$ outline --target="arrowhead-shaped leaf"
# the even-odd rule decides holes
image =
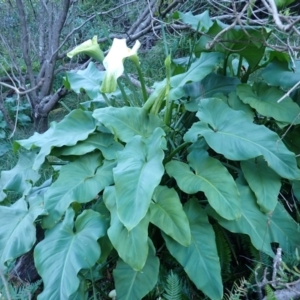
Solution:
[[[179,17],[182,21],[183,23],[191,25],[191,28],[200,32],[207,32],[209,28],[213,25],[213,21],[210,19],[208,10],[206,10],[202,13],[197,15],[194,15],[190,12],[185,13],[177,12],[176,12],[174,16],[176,19]],[[178,17],[177,18],[177,13],[178,15]]]
[[[170,189],[164,186],[158,186],[155,190],[152,197],[153,201],[150,206],[150,222],[158,227],[168,235],[172,237],[176,241],[184,246],[188,246],[191,241],[191,236],[189,224],[187,217],[182,207],[179,197],[177,193],[174,189]]]
[[[238,78],[234,77],[225,76],[214,73],[211,73],[204,78],[204,79],[199,82],[188,83],[184,87],[185,95],[191,98],[191,100],[185,104],[186,109],[190,111],[198,111],[198,104],[203,98],[207,98],[214,97],[216,94],[221,93],[227,95],[232,92],[236,90],[236,86],[241,82]]]
[[[239,98],[235,92],[231,92],[228,96],[228,100],[227,103],[229,106],[231,108],[235,110],[239,110],[244,112],[246,117],[251,121],[253,121],[255,113],[254,112],[252,108],[248,105],[243,103],[240,98]]]
[[[51,186],[47,191],[44,198],[45,204],[45,208],[48,212],[50,214],[43,219],[43,227],[50,228],[54,226],[61,218],[69,206],[72,202],[85,203],[94,199],[98,193],[113,182],[112,170],[115,165],[115,162],[102,161],[101,154],[99,153],[91,153],[81,157],[75,161],[61,168],[59,177]]]
[[[23,195],[27,195],[32,186],[40,177],[39,173],[32,168],[36,155],[36,154],[32,152],[30,153],[20,153],[18,162],[14,168],[8,171],[2,171],[0,181],[0,202],[6,198],[6,194],[5,191],[13,191],[18,193],[22,193]]]
[[[40,149],[39,153],[36,158],[33,167],[34,170],[38,170],[43,163],[46,157],[50,152],[53,147],[70,146],[75,145],[78,141],[86,139],[90,133],[94,131],[96,127],[94,118],[92,117],[91,112],[83,111],[78,109],[73,111],[64,118],[60,123],[52,122],[49,129],[43,134],[36,133],[27,140],[20,140],[15,143],[22,146],[27,149],[39,147]]]
[[[185,204],[184,209],[190,222],[191,234],[192,235],[191,244],[187,247],[182,246],[167,235],[163,234],[167,247],[170,252],[184,268],[190,279],[195,283],[196,287],[213,300],[222,299],[223,290],[220,264],[215,241],[215,234],[206,214],[194,198]]]
[[[278,196],[280,191],[281,185],[281,180],[280,176],[271,169],[270,169],[265,161],[261,156],[257,158],[241,162],[241,167],[244,175],[250,187],[255,194],[257,199],[257,202],[263,212],[267,213],[272,212],[275,208],[278,202]]]
[[[253,108],[260,114],[264,116],[271,117],[278,121],[296,124],[300,124],[300,108],[290,97],[286,97],[282,102],[278,103],[277,102],[285,93],[285,92],[276,87],[269,87],[266,83],[260,82],[262,83],[257,83],[252,86],[245,84],[241,84],[237,86],[237,94],[244,103],[249,105]]]
[[[207,212],[213,217],[218,220],[219,224],[231,232],[247,234],[250,238],[252,243],[255,248],[266,253],[271,256],[275,256],[271,247],[271,243],[278,243],[285,253],[294,253],[295,249],[300,247],[300,230],[298,225],[279,202],[274,211],[270,214],[265,214],[261,212],[256,202],[256,199],[253,193],[248,186],[242,186],[238,185],[240,191],[242,202],[241,209],[242,207],[242,216],[240,219],[229,221],[222,218],[211,209]]]
[[[111,242],[121,258],[130,266],[135,270],[142,270],[146,262],[147,257],[148,253],[148,233],[149,217],[147,216],[141,220],[139,224],[129,231],[121,222],[119,219],[116,206],[116,194],[115,187],[107,187],[104,192],[104,201],[107,207],[111,213],[111,222],[110,227],[108,230],[108,236]]]
[[[297,166],[295,155],[287,149],[277,134],[264,126],[251,123],[245,116],[243,112],[232,110],[220,99],[210,98],[212,99],[204,99],[201,101],[197,115],[201,121],[194,124],[185,136],[185,141],[196,141],[199,135],[203,136],[210,147],[215,151],[222,154],[227,158],[233,160],[246,160],[263,155],[269,166],[282,177],[289,179],[300,179],[300,172]]]
[[[200,191],[204,192],[211,206],[223,217],[230,220],[237,219],[240,215],[240,199],[237,187],[232,177],[226,168],[217,160],[209,156],[206,150],[198,149],[191,152],[188,156],[189,165],[178,161],[171,161],[166,165],[166,169],[169,175],[175,178],[180,189],[186,193],[190,194],[194,194]]]
[[[300,70],[300,61],[296,60],[294,61],[295,65],[295,69],[293,71],[290,67],[289,62],[285,61],[279,61],[278,59],[274,59],[272,62],[267,65],[264,69],[261,74],[264,80],[269,84],[275,86],[280,86],[284,88],[289,88],[293,86],[299,82]]]
[[[77,274],[82,269],[90,269],[96,262],[100,255],[100,248],[97,240],[106,234],[107,226],[106,220],[102,219],[100,214],[91,210],[85,210],[82,214],[78,216],[75,222],[75,233],[74,230],[74,210],[68,209],[63,222],[54,227],[53,229],[46,231],[45,239],[36,246],[34,252],[34,258],[36,267],[43,280],[44,285],[44,289],[37,299],[42,300],[46,300],[69,299],[78,290],[80,282]]]
[[[120,259],[119,260],[116,268],[113,272],[115,282],[117,297],[118,300],[135,300],[141,299],[154,288],[156,283],[157,283],[159,271],[159,260],[155,254],[155,249],[152,242],[148,239],[149,245],[149,251],[146,263],[141,271],[135,271],[127,264]]]
[[[117,138],[126,143],[130,141],[134,136],[138,135],[143,137],[147,137],[151,136],[154,130],[158,127],[164,127],[163,121],[157,116],[152,114],[148,114],[148,112],[142,108],[134,107],[124,107],[120,108],[110,107],[95,110],[93,114],[94,118],[106,126]]]
[[[83,141],[79,141],[76,145],[72,146],[67,146],[55,148],[51,151],[51,155],[57,156],[82,155],[93,151],[97,149],[101,151],[105,159],[110,160],[116,159],[117,155],[117,152],[122,150],[123,146],[119,143],[115,141],[113,136],[114,135],[100,132],[97,132],[89,135],[87,139]]]
[[[101,97],[100,88],[102,82],[104,78],[104,76],[106,72],[104,71],[99,71],[93,62],[90,62],[87,68],[84,70],[73,71],[67,72],[67,78],[69,86],[72,90],[79,94],[83,89],[89,97],[89,98],[94,99],[100,97]]]
[[[136,226],[145,216],[148,210],[153,192],[160,182],[164,172],[164,168],[162,163],[164,156],[163,148],[165,147],[164,131],[160,128],[156,128],[150,137],[146,139],[139,136],[133,137],[130,142],[127,143],[123,151],[119,152],[118,165],[113,169],[116,191],[116,197],[117,209],[120,220],[129,231]]]
[[[231,53],[238,53],[239,55],[247,60],[252,70],[256,68],[263,56],[265,51],[265,46],[262,42],[262,38],[267,40],[271,32],[267,27],[258,27],[254,28],[249,26],[235,26],[232,28],[228,28],[228,24],[223,23],[219,20],[216,20],[209,30],[207,35],[202,35],[199,40],[195,46],[195,50],[196,54],[203,51],[207,51],[207,46],[210,46],[213,39],[222,31],[222,35],[223,43],[214,43],[212,49],[219,52],[226,53],[227,56]],[[245,47],[244,40],[248,40],[247,47]]]
[[[293,192],[298,201],[300,201],[300,181],[294,181],[292,186]]]
[[[44,212],[42,198],[38,196],[31,199],[30,206],[28,209],[28,203],[22,198],[17,201],[12,205],[8,207],[6,206],[0,206],[0,270],[4,271],[6,268],[6,263],[10,262],[25,253],[31,250],[36,240],[36,229],[34,223],[35,219]]]
[[[219,52],[211,52],[207,53],[203,52],[200,57],[195,60],[191,65],[187,72],[173,76],[170,80],[171,85],[172,89],[171,89],[169,97],[174,100],[179,98],[185,95],[184,85],[189,82],[198,82],[200,81],[215,69],[216,65],[217,65],[224,59],[224,55]]]

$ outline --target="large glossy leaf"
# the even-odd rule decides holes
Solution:
[[[286,131],[284,135],[283,136],[283,140],[288,149],[295,153],[298,166],[299,168],[300,166],[300,145],[299,132],[300,126],[298,125],[294,126],[290,127],[292,128],[286,128]]]
[[[122,223],[123,223],[128,230],[130,230],[136,226],[145,216],[149,208],[152,195],[155,189],[160,183],[164,170],[162,162],[164,157],[165,139],[164,137],[165,133],[161,128],[157,128],[150,137],[146,139],[139,136],[134,137],[126,144],[125,149],[121,152],[119,152],[118,165],[113,171],[116,189],[116,199],[118,214]]]
[[[117,152],[122,150],[123,146],[119,143],[115,141],[113,135],[101,132],[97,132],[90,135],[87,139],[83,141],[79,141],[76,145],[72,146],[67,146],[55,148],[51,151],[51,155],[57,156],[82,155],[93,151],[97,149],[101,151],[105,159],[110,160],[116,159],[117,155]]]
[[[152,197],[153,201],[150,206],[150,222],[157,226],[164,232],[178,242],[184,246],[188,246],[191,241],[191,236],[189,224],[186,214],[183,210],[181,202],[179,197],[177,193],[174,189],[170,189],[165,186],[158,186],[155,191]]]
[[[69,206],[72,202],[85,203],[94,199],[97,195],[100,192],[107,186],[113,183],[112,169],[115,165],[115,162],[102,161],[101,154],[99,153],[92,153],[81,157],[75,161],[61,168],[59,177],[52,185],[45,194],[44,200],[45,202],[45,208],[48,212],[50,214],[43,219],[43,226],[46,228],[51,228],[59,221]]]
[[[300,242],[300,230],[298,225],[288,213],[282,205],[278,203],[274,211],[270,214],[265,214],[261,212],[256,202],[256,199],[253,193],[248,186],[244,186],[238,185],[241,195],[241,199],[243,199],[241,207],[242,209],[242,216],[240,219],[229,221],[222,218],[216,213],[212,209],[207,211],[209,214],[218,220],[219,224],[231,232],[247,234],[250,238],[252,243],[255,248],[266,253],[271,256],[275,256],[271,247],[270,243],[279,243],[279,247],[283,248],[283,251],[290,254],[294,252],[296,248],[299,248]]]
[[[300,200],[300,181],[294,181],[292,185],[293,193],[295,197],[296,197],[299,202]]]
[[[69,86],[72,90],[79,94],[83,89],[92,100],[96,98],[101,97],[100,88],[102,82],[104,78],[104,76],[106,72],[104,71],[99,71],[93,62],[90,62],[88,66],[85,70],[72,71],[66,72]]]
[[[23,194],[23,195],[27,195],[30,190],[32,186],[40,177],[39,173],[32,169],[33,164],[36,157],[36,155],[33,151],[29,153],[20,153],[18,161],[14,168],[8,171],[2,171],[0,179],[0,202],[6,198],[6,191],[11,191]]]
[[[223,217],[229,220],[235,219],[240,216],[240,199],[237,187],[232,177],[226,168],[217,160],[209,156],[205,150],[199,149],[191,152],[188,156],[189,165],[178,161],[171,161],[166,165],[166,169],[169,175],[175,178],[180,189],[186,193],[190,194],[194,194],[200,191],[204,192],[211,206]]]
[[[191,100],[185,104],[186,109],[190,111],[197,111],[198,107],[199,101],[204,98],[208,98],[212,97],[218,93],[223,93],[221,94],[227,95],[232,92],[236,90],[236,86],[241,82],[238,78],[225,76],[213,73],[211,73],[204,78],[204,79],[199,82],[188,83],[184,87],[185,95],[191,98]]]
[[[60,123],[52,122],[49,129],[43,134],[36,133],[27,140],[20,140],[16,142],[16,145],[20,145],[27,149],[30,149],[38,147],[41,148],[34,162],[33,169],[36,170],[41,166],[45,159],[45,158],[50,152],[53,147],[70,146],[75,145],[78,141],[85,140],[88,136],[88,135],[94,131],[96,127],[94,119],[91,112],[83,111],[78,109],[73,111],[64,118]]]
[[[191,26],[194,30],[198,30],[200,32],[207,32],[209,28],[213,25],[213,23],[209,16],[209,11],[207,10],[202,13],[197,15],[194,15],[190,12],[185,13],[177,12],[172,16],[176,19],[180,18],[183,23],[191,25]]]
[[[93,114],[94,118],[102,123],[119,139],[124,142],[129,142],[134,136],[139,135],[143,137],[149,137],[157,127],[163,127],[164,125],[161,119],[157,116],[152,114],[148,114],[144,109],[136,107],[124,107],[120,108],[110,107],[95,110]]]
[[[239,98],[235,92],[231,92],[228,96],[228,98],[227,103],[229,107],[235,110],[239,110],[244,112],[246,117],[251,121],[253,121],[254,117],[255,114],[253,109],[248,105],[243,103],[240,98]]]
[[[222,299],[223,288],[222,286],[221,271],[220,264],[215,241],[215,234],[206,214],[194,198],[185,204],[184,208],[190,223],[191,232],[192,236],[191,243],[188,247],[184,247],[165,234],[163,234],[167,247],[170,252],[184,268],[189,277],[201,291],[213,300]]]
[[[6,268],[6,264],[12,261],[23,254],[31,250],[36,240],[36,229],[34,223],[35,219],[44,212],[43,203],[43,199],[38,196],[30,198],[30,205],[28,208],[28,203],[22,198],[9,207],[5,206],[0,206],[0,269],[3,273]]]
[[[237,53],[243,57],[247,60],[249,64],[251,69],[255,68],[263,57],[265,48],[264,44],[260,41],[263,39],[267,39],[270,34],[270,30],[266,28],[262,27],[248,26],[235,26],[229,29],[225,29],[230,25],[224,23],[219,20],[216,20],[209,30],[207,35],[202,35],[195,47],[195,52],[198,53],[203,51],[207,51],[207,46],[211,47],[211,43],[214,37],[222,31],[224,32],[221,35],[218,40],[223,42],[215,43],[213,46],[212,50],[221,52],[227,54],[233,53]],[[245,40],[247,40],[247,47],[245,47]]]
[[[142,270],[146,262],[148,254],[148,231],[149,219],[148,215],[143,219],[141,220],[139,224],[129,231],[121,222],[118,215],[116,205],[116,194],[115,187],[107,187],[104,192],[104,201],[111,214],[111,222],[110,227],[108,230],[108,236],[115,249],[117,250],[119,255],[122,259],[124,261],[135,270]]]
[[[220,64],[224,57],[223,53],[215,52],[211,52],[209,53],[202,53],[200,57],[195,60],[191,65],[187,72],[173,76],[170,80],[171,85],[172,89],[171,89],[169,97],[173,100],[178,99],[185,95],[184,85],[189,82],[198,82],[200,81],[215,69],[216,65]]]
[[[43,292],[38,297],[39,300],[47,300],[68,299],[75,294],[79,287],[80,281],[77,275],[81,269],[90,269],[96,262],[100,255],[100,248],[97,240],[106,234],[107,226],[107,222],[103,219],[99,213],[91,210],[86,210],[78,216],[74,225],[74,211],[69,207],[62,223],[59,224],[50,230],[46,231],[45,239],[36,246],[34,252],[34,258],[36,267],[43,280],[44,288]]]
[[[281,185],[281,180],[280,176],[271,169],[268,166],[266,162],[261,156],[257,158],[241,162],[242,171],[250,187],[255,194],[257,199],[257,202],[263,212],[267,213],[272,212],[275,208],[278,202],[278,196],[280,191]]]
[[[260,114],[264,116],[271,117],[278,121],[292,123],[296,124],[300,122],[300,108],[290,97],[286,97],[282,102],[278,103],[277,102],[285,93],[285,92],[276,87],[269,87],[266,83],[260,82],[262,83],[256,83],[252,86],[245,84],[241,84],[237,86],[237,94],[242,101],[246,104],[248,104],[253,108]]]
[[[117,263],[116,269],[113,272],[115,283],[117,298],[119,300],[139,300],[141,299],[154,288],[155,284],[157,283],[159,271],[159,260],[155,254],[155,249],[151,240],[148,240],[149,244],[149,252],[146,263],[141,271],[137,271],[133,270],[130,266],[120,259]]]
[[[290,66],[289,63],[285,61],[280,61],[277,59],[275,59],[265,67],[261,74],[261,75],[265,81],[271,85],[278,86],[280,86],[284,88],[289,88],[293,86],[299,82],[300,74],[300,61],[298,60],[294,61],[295,67],[294,71]]]
[[[283,143],[277,134],[264,126],[260,126],[252,123],[246,118],[244,113],[230,109],[222,100],[212,98],[210,99],[204,99],[201,101],[197,115],[201,121],[194,124],[184,137],[186,141],[195,141],[200,134],[204,137],[209,146],[217,152],[222,154],[227,158],[233,160],[247,160],[258,156],[263,155],[269,166],[282,177],[290,179],[296,179],[300,178],[300,172],[297,166],[294,153],[290,152]]]

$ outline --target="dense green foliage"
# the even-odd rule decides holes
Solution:
[[[194,41],[193,53],[173,60],[169,54],[165,59],[166,79],[153,85],[154,90],[148,98],[139,66],[135,61],[142,89],[135,87],[128,77],[118,79],[118,90],[106,95],[100,88],[109,71],[98,71],[95,63],[91,62],[84,71],[67,72],[64,82],[66,87],[78,93],[85,91],[90,100],[71,112],[59,123],[53,122],[49,130],[42,134],[36,133],[28,139],[15,142],[15,149],[24,148],[29,152],[21,152],[17,165],[11,170],[1,172],[0,187],[0,269],[5,275],[19,256],[30,251],[36,242],[36,224],[44,228],[45,236],[34,248],[34,263],[45,285],[38,299],[88,299],[97,294],[92,289],[100,279],[109,262],[113,262],[113,276],[117,299],[141,299],[153,290],[158,283],[160,271],[176,260],[194,285],[193,289],[201,291],[200,298],[222,299],[232,252],[224,235],[240,237],[242,233],[247,235],[256,250],[274,257],[274,248],[281,247],[284,253],[294,254],[300,243],[297,209],[291,213],[288,209],[293,193],[299,200],[300,172],[297,163],[300,148],[297,142],[300,110],[297,94],[285,95],[285,91],[299,81],[298,74],[291,69],[289,55],[267,48],[260,38],[269,39],[270,29],[257,27],[241,28],[237,25],[224,32],[226,43],[218,44],[212,40],[228,25],[210,19],[208,11],[196,16],[180,13],[173,16],[191,25],[196,30],[210,34],[211,38],[205,35]],[[180,283],[178,277],[169,275],[165,288],[158,293],[167,299],[171,295],[180,299]],[[49,164],[53,167],[54,177],[41,184],[39,170]],[[279,195],[287,190],[292,191],[284,203]],[[10,204],[10,194],[18,195],[20,199]]]

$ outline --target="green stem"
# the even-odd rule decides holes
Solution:
[[[121,82],[120,83],[119,78],[117,81],[119,89],[120,89],[123,99],[124,100],[126,105],[128,106],[132,106],[128,97]]]
[[[171,102],[170,104],[169,97],[170,86],[171,70],[171,55],[168,55],[166,59],[165,58],[166,74],[166,81],[167,79],[166,86],[165,98],[166,100],[166,109],[164,117],[164,121],[167,126],[169,126],[171,122],[172,114],[172,108],[173,106]]]
[[[144,78],[139,62],[138,62],[134,64],[136,65],[134,66],[136,66],[139,78],[139,80],[141,84],[143,99],[144,101],[143,102],[144,104],[147,100],[148,96],[146,88],[146,86]]]
[[[62,101],[60,102],[59,103],[69,112],[73,111]]]
[[[112,106],[110,101],[105,93],[101,93],[105,101],[108,106]]]
[[[226,76],[227,70],[226,71],[227,67],[228,61],[229,56],[227,56],[226,58],[225,56],[224,62],[223,69],[224,67],[223,74],[225,76]]]
[[[240,54],[239,59],[239,61],[237,73],[237,77],[240,78],[240,74],[242,66],[243,58]]]
[[[163,163],[164,165],[170,161],[171,161],[172,158],[179,152],[188,145],[191,143],[189,142],[185,142],[172,151],[170,155],[164,159]]]
[[[132,92],[134,100],[134,106],[139,106],[140,104],[138,93],[136,91],[136,87],[135,87],[130,79],[128,74],[126,70],[124,70],[124,74],[127,81],[128,81],[128,85],[130,89]]]

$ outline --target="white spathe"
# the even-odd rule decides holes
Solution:
[[[138,61],[137,54],[138,50],[141,44],[137,39],[132,49],[128,48],[126,44],[126,39],[117,39],[115,38],[111,47],[107,55],[103,60],[103,64],[106,70],[106,74],[101,87],[101,92],[106,93],[111,93],[115,91],[117,87],[117,79],[123,74],[124,70],[123,62],[125,58],[130,57],[134,58],[135,55]]]
[[[94,36],[93,38],[86,41],[76,47],[71,51],[67,53],[67,56],[71,58],[76,55],[82,53],[87,55],[95,59],[100,62],[103,61],[104,56],[102,50],[101,50],[97,40],[97,36]]]

